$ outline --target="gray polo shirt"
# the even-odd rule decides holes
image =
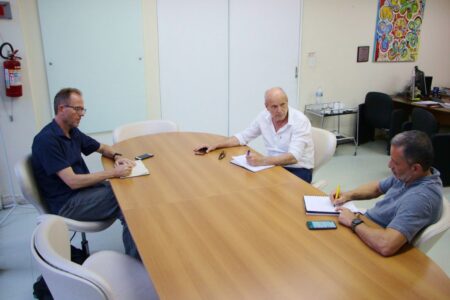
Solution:
[[[425,227],[438,221],[441,215],[442,209],[442,184],[439,171],[433,168],[431,168],[432,175],[421,178],[415,181],[408,186],[403,182],[392,176],[380,181],[379,186],[381,190],[385,195],[384,199],[376,203],[374,207],[368,210],[366,214],[369,218],[384,228],[392,228],[400,232],[407,238],[408,242],[411,242],[418,232]]]

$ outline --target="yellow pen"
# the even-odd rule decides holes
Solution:
[[[340,191],[340,185],[338,184],[336,189],[335,198],[336,199],[340,198],[339,197]]]

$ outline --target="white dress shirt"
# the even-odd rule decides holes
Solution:
[[[311,132],[311,124],[308,118],[301,112],[289,106],[288,111],[288,122],[276,132],[270,114],[267,110],[262,111],[247,129],[235,135],[241,145],[245,145],[260,135],[262,135],[268,156],[277,156],[286,153],[291,153],[297,160],[297,164],[286,165],[286,167],[314,169],[314,147]]]

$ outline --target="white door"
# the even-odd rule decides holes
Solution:
[[[297,80],[295,76],[295,69],[298,65],[299,50],[300,0],[214,0],[208,1],[158,0],[158,23],[160,54],[161,98],[162,115],[164,119],[171,119],[179,124],[181,130],[209,132],[227,135],[233,134],[245,128],[264,107],[264,91],[274,86],[282,86],[295,106],[297,99]]]
[[[297,79],[295,73],[298,66],[300,30],[300,0],[230,0],[230,88],[229,92],[230,118],[230,135],[238,132],[247,127],[250,123],[264,107],[264,92],[271,87],[282,87],[288,95],[290,105],[297,107]],[[253,147],[261,150],[259,143]]]
[[[171,120],[177,123],[181,131],[193,131],[206,132],[227,135],[228,127],[228,0],[189,0],[157,0],[158,18],[161,100],[161,114],[163,119]]]
[[[109,131],[120,125],[131,122],[144,120],[147,116],[147,104],[145,96],[145,81],[144,76],[141,1],[137,0],[122,1],[118,0],[98,0],[94,1],[82,0],[77,1],[67,0],[39,0],[38,4],[49,90],[53,108],[53,98],[60,89],[66,87],[75,87],[80,89],[83,93],[87,113],[80,125],[81,129],[86,132],[100,132]]]

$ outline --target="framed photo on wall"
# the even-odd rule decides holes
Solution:
[[[369,51],[370,47],[368,46],[359,46],[357,50],[357,62],[368,62],[369,55]]]

